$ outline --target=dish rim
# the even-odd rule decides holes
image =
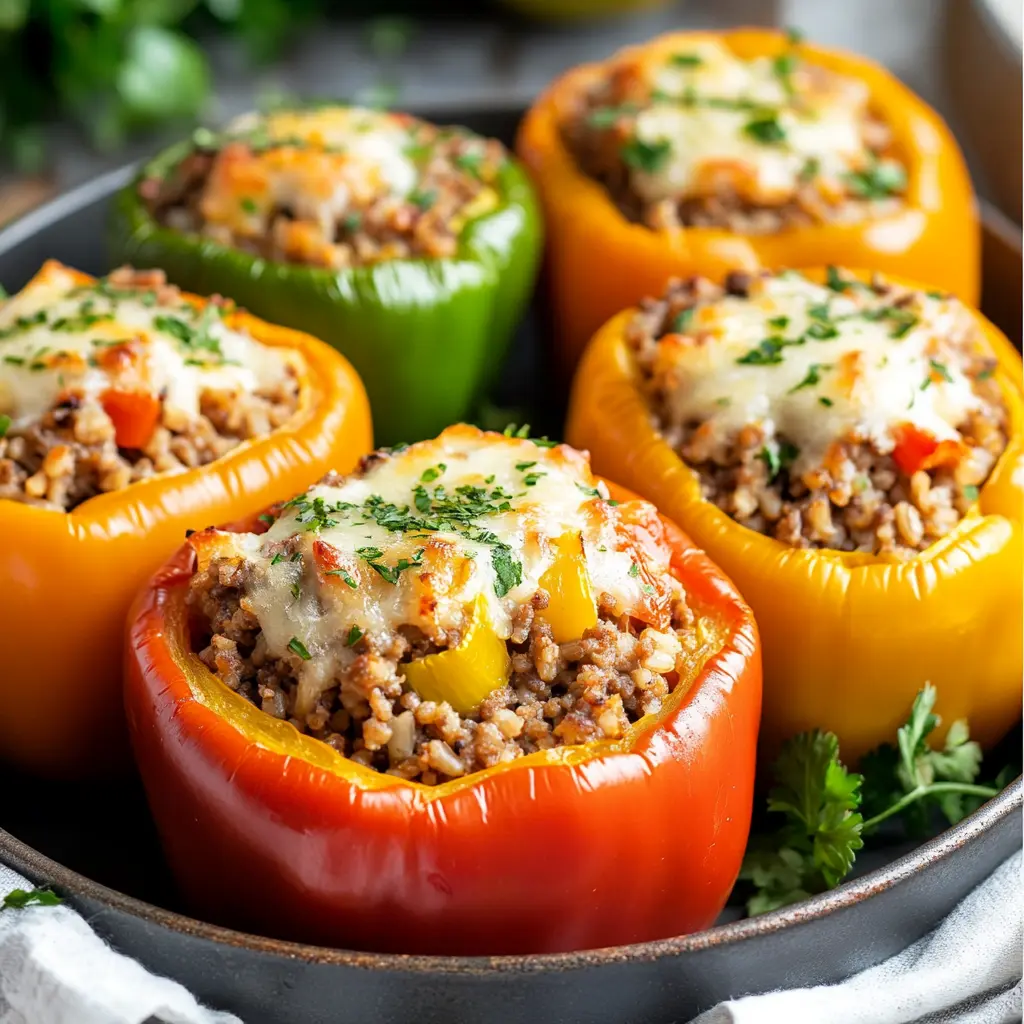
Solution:
[[[731,922],[688,935],[641,943],[572,952],[469,957],[371,953],[318,946],[252,934],[168,910],[101,884],[65,866],[0,828],[0,859],[37,883],[51,883],[67,894],[98,903],[110,909],[186,936],[238,949],[245,949],[314,964],[425,974],[472,975],[565,972],[616,963],[652,962],[706,949],[731,946],[828,917],[898,885],[918,873],[937,864],[1024,807],[1024,777],[1020,777],[968,817],[895,860],[827,892],[757,917]],[[89,204],[108,197],[133,180],[141,161],[102,174],[33,209],[0,231],[0,253],[4,253]],[[1020,237],[1007,217],[990,204],[979,201],[986,229],[1017,247]]]

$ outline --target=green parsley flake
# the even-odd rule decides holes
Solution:
[[[672,333],[685,333],[689,327],[695,314],[695,307],[690,307],[677,313],[672,322]]]
[[[745,125],[743,130],[746,134],[760,143],[767,145],[775,145],[784,142],[786,138],[785,131],[778,120],[777,112],[768,112],[755,117]]]
[[[965,499],[971,502],[977,501],[979,496],[979,489],[977,485],[963,485],[962,492]]]
[[[303,642],[296,637],[292,636],[287,645],[288,649],[300,657],[302,660],[307,661],[311,660],[311,655]]]
[[[348,647],[352,647],[363,637],[364,633],[357,625],[353,625],[350,629],[346,639],[345,644]]]
[[[423,472],[420,478],[422,482],[427,483],[433,482],[441,476],[447,468],[446,464],[440,463],[435,466],[430,467]]]
[[[259,206],[255,199],[247,196],[242,198],[240,201],[240,208],[246,213],[250,215],[256,215],[259,211]]]
[[[790,389],[789,393],[795,392],[807,387],[811,387],[820,383],[820,375],[821,371],[831,369],[832,364],[825,364],[811,363],[804,378],[800,382]]]
[[[624,118],[634,115],[637,111],[636,106],[626,105],[596,108],[588,115],[587,120],[589,125],[599,130],[604,130],[612,127]]]
[[[6,414],[0,414],[0,438],[5,437],[11,425],[12,421],[11,417]]]
[[[904,168],[899,164],[892,161],[878,161],[865,170],[846,174],[845,180],[851,193],[859,198],[872,199],[886,198],[904,191],[907,185],[907,177]]]
[[[690,68],[694,68],[704,64],[704,60],[699,54],[691,53],[679,53],[672,55],[669,59],[669,63],[677,67]]]
[[[832,399],[825,396],[820,396],[818,399],[819,404],[826,407],[832,407],[834,403]]]
[[[930,359],[929,364],[932,371],[936,374],[944,381],[953,384],[954,380],[945,364],[934,359]]]
[[[648,174],[655,173],[670,159],[672,148],[671,142],[667,139],[660,139],[654,142],[647,142],[638,138],[634,138],[624,146],[621,151],[622,159],[628,166]]]
[[[833,291],[840,292],[846,291],[850,286],[850,282],[843,277],[835,266],[829,265],[826,272],[826,283],[828,288]]]
[[[806,160],[798,176],[799,182],[806,183],[811,181],[819,175],[821,168],[820,160],[816,157],[811,157]]]
[[[785,340],[777,337],[763,339],[756,348],[750,350],[735,361],[740,364],[751,365],[774,365],[783,362],[781,351],[785,344]]]
[[[632,563],[628,572],[628,575],[632,578],[638,577],[640,570],[640,566],[636,563]]]
[[[428,211],[436,202],[437,198],[437,194],[435,190],[423,190],[415,189],[407,196],[409,203],[417,207],[422,211]]]
[[[346,570],[342,568],[326,571],[325,575],[331,577],[338,576],[345,584],[352,589],[358,589],[358,581]]]

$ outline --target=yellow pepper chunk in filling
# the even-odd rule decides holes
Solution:
[[[550,626],[554,640],[560,644],[579,639],[585,631],[595,626],[598,618],[596,604],[585,560],[581,535],[577,533],[565,533],[555,541],[556,559],[540,578],[540,586],[549,593],[549,606],[538,614]]]
[[[461,643],[457,646],[411,662],[404,666],[407,682],[423,700],[446,701],[461,715],[471,714],[488,694],[504,685],[511,673],[511,663],[505,641],[496,634],[486,614],[486,602],[480,598],[475,601],[469,627]]]

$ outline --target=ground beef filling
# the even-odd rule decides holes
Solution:
[[[509,684],[491,693],[472,717],[461,716],[446,702],[423,701],[403,682],[402,663],[432,650],[418,630],[402,626],[383,643],[364,635],[353,648],[357,655],[348,669],[332,680],[313,711],[301,719],[292,714],[300,657],[273,658],[268,652],[257,620],[245,609],[246,568],[229,559],[216,559],[190,583],[189,604],[200,626],[195,632],[202,661],[229,687],[275,718],[284,719],[362,765],[406,779],[434,784],[547,748],[618,738],[643,715],[658,712],[678,680],[676,664],[696,651],[699,643],[692,613],[681,597],[674,605],[672,631],[656,631],[625,616],[612,618],[610,597],[600,599],[598,624],[576,642],[558,644],[534,612],[547,605],[544,590],[518,609],[509,646],[513,669]]]
[[[84,398],[72,388],[66,389],[59,402],[38,421],[24,428],[12,428],[0,441],[0,498],[68,511],[97,494],[118,490],[158,474],[177,472],[211,463],[246,439],[267,434],[284,423],[294,413],[298,402],[298,381],[293,375],[271,390],[253,393],[207,390],[200,397],[200,416],[192,417],[163,406],[160,421],[146,446],[138,450],[117,447],[114,423],[97,400]],[[177,288],[167,285],[162,271],[137,272],[125,269],[110,274],[108,282],[118,288],[156,289],[158,303],[171,305],[181,295]]]
[[[681,195],[649,202],[635,189],[633,171],[623,158],[623,148],[635,133],[636,110],[646,101],[622,93],[618,80],[603,81],[578,96],[561,126],[562,138],[583,172],[603,185],[620,211],[630,220],[656,230],[670,230],[684,227],[719,228],[743,235],[771,235],[790,228],[824,224],[851,224],[883,216],[897,209],[902,201],[897,196],[861,197],[853,193],[839,197],[821,192],[812,176],[808,176],[785,202],[769,206],[752,203],[723,180],[718,190],[711,194]],[[863,120],[862,137],[865,149],[878,160],[891,148],[893,134],[887,124],[871,114]],[[613,108],[622,112],[611,124],[602,114]],[[811,73],[827,74],[823,69],[808,68]]]
[[[891,457],[867,442],[846,442],[838,455],[815,471],[798,476],[782,467],[774,478],[763,456],[765,436],[761,426],[751,423],[726,443],[711,445],[698,434],[699,422],[673,427],[665,421],[665,397],[654,383],[651,370],[659,338],[671,333],[680,313],[701,302],[713,301],[725,294],[746,295],[753,280],[749,274],[735,273],[728,277],[723,289],[700,277],[674,283],[662,300],[645,300],[626,334],[646,384],[649,400],[666,440],[700,476],[704,496],[743,525],[795,547],[871,552],[910,558],[952,530],[977,500],[977,495],[1007,443],[1007,414],[998,384],[992,377],[995,359],[974,357],[966,370],[984,404],[956,427],[972,453],[955,467],[920,470],[907,476]],[[878,280],[872,286],[876,295],[890,295],[899,302],[899,289]],[[780,435],[777,439],[784,446],[788,439]]]
[[[333,268],[368,265],[387,260],[422,257],[443,259],[457,254],[460,234],[473,205],[493,183],[508,154],[499,141],[421,123],[415,138],[417,147],[425,152],[416,189],[403,197],[383,192],[364,205],[348,208],[325,225],[321,217],[312,217],[286,205],[276,205],[243,230],[227,224],[208,222],[201,209],[210,176],[217,161],[247,159],[256,151],[245,141],[230,141],[220,150],[196,149],[165,177],[149,177],[140,182],[139,193],[153,218],[175,231],[206,236],[221,244],[275,261]]]

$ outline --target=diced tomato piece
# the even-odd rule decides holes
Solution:
[[[115,439],[118,446],[124,448],[143,448],[152,436],[160,416],[161,406],[158,398],[146,392],[109,389],[101,396],[101,404],[113,423],[115,431]]]
[[[938,442],[934,436],[909,423],[905,423],[898,426],[895,431],[896,443],[892,456],[900,470],[909,476],[923,467],[925,463],[938,447]]]
[[[313,543],[313,555],[317,568],[323,572],[334,571],[342,566],[339,558],[340,553],[337,548],[317,538]]]

